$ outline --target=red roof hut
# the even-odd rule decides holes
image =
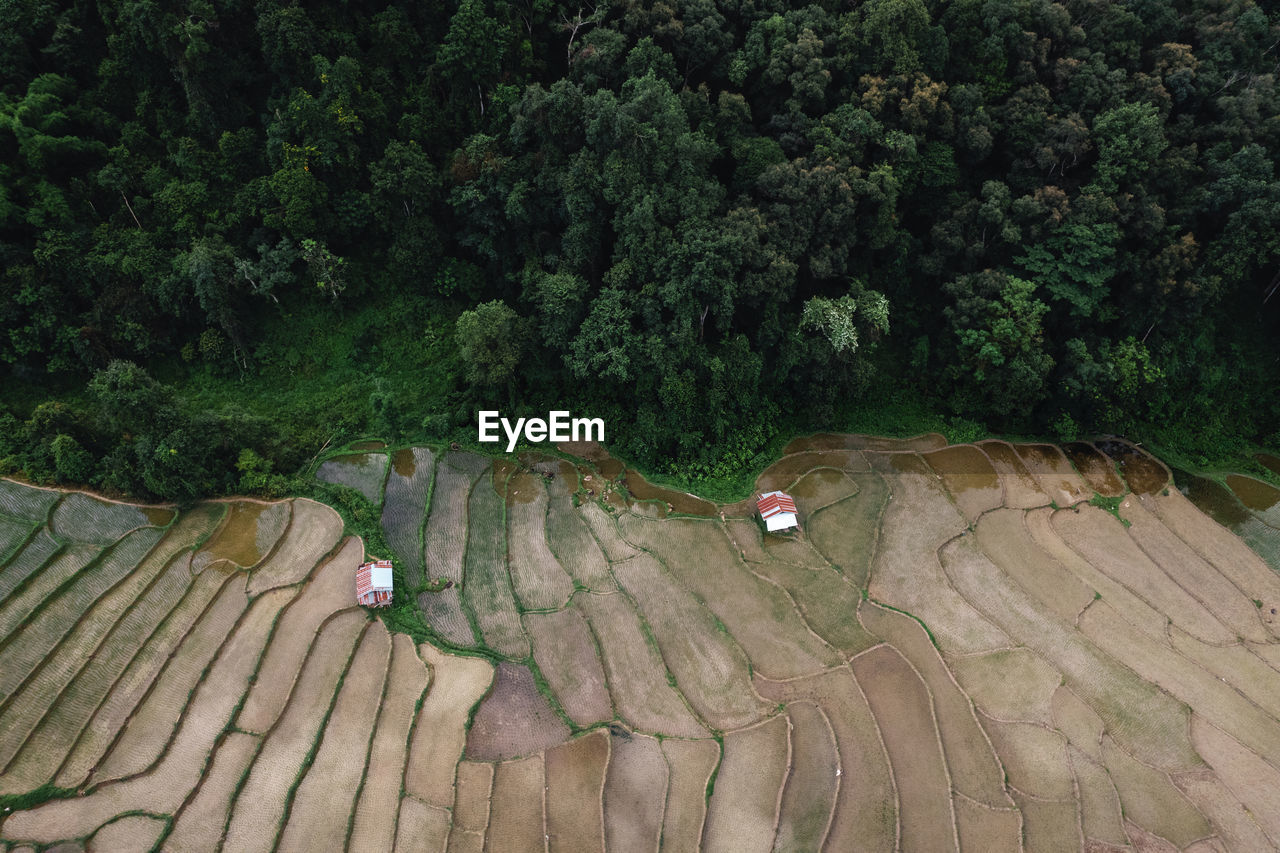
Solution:
[[[390,560],[379,560],[361,565],[357,571],[356,580],[357,601],[362,605],[372,607],[388,606],[391,602],[393,593],[392,564]]]

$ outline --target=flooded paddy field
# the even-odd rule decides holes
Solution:
[[[565,448],[576,457],[488,459],[468,453],[366,446],[317,475],[362,489],[378,505],[387,540],[430,632],[426,643],[393,633],[354,600],[354,570],[365,555],[332,510],[309,501],[221,502],[160,511],[0,482],[0,796],[43,792],[0,817],[0,846],[166,849],[697,850],[1259,850],[1280,847],[1280,490],[1241,474],[1208,479],[1171,471],[1136,445],[1113,439],[1064,446],[822,435],[797,440],[758,477],[757,490],[790,489],[800,510],[800,532],[765,534],[750,501],[724,506],[652,483],[596,446]]]

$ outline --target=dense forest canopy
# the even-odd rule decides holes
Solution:
[[[874,391],[918,396],[949,416],[1003,431],[1062,435],[1105,430],[1151,433],[1193,447],[1231,439],[1275,440],[1280,403],[1272,392],[1280,275],[1280,14],[1253,0],[844,0],[804,4],[768,0],[637,0],[593,5],[539,0],[306,4],[210,0],[14,3],[0,6],[0,350],[11,411],[0,410],[0,454],[9,470],[168,498],[257,486],[310,457],[312,433],[236,407],[184,404],[184,385],[203,373],[252,384],[259,377],[325,370],[314,329],[353,323],[428,352],[446,378],[427,411],[413,411],[373,375],[395,357],[361,362],[372,375],[352,424],[401,438],[467,424],[477,403],[530,407],[572,403],[608,420],[620,453],[704,472],[751,457],[782,424],[825,427]]]

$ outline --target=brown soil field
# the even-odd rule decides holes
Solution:
[[[1096,762],[1101,763],[1102,759],[1101,748],[1102,738],[1106,727],[1101,717],[1065,685],[1061,685],[1055,692],[1051,700],[1052,726],[1065,735],[1074,747],[1082,751]]]
[[[624,540],[618,530],[612,515],[597,503],[590,502],[580,505],[577,509],[577,513],[584,521],[608,560],[613,561],[625,560],[637,554],[638,550]]]
[[[261,739],[257,736],[233,731],[226,736],[213,753],[211,764],[206,769],[194,797],[184,804],[175,819],[173,830],[165,840],[164,848],[179,853],[201,853],[208,848],[211,839],[219,838],[226,825],[236,788],[260,749]]]
[[[619,524],[626,538],[658,556],[674,577],[708,606],[746,653],[756,669],[768,677],[788,678],[811,673],[840,662],[842,657],[808,628],[793,601],[783,590],[752,574],[735,554],[721,527],[713,522],[676,519],[657,522],[627,516]]]
[[[1027,853],[1069,853],[1083,849],[1078,809],[1073,801],[1045,801],[1015,793],[1015,799],[1023,817],[1023,850]]]
[[[353,657],[369,624],[366,613],[353,610],[338,615],[327,624],[316,639],[278,724],[271,729],[234,803],[225,841],[230,850],[244,851],[273,849],[290,806],[297,802],[292,795],[303,773],[302,762],[314,750],[332,709],[336,690]]]
[[[882,516],[887,503],[889,489],[881,475],[871,472],[855,475],[858,490],[857,494],[814,515],[806,524],[806,532],[815,547],[834,566],[841,571],[855,588],[865,586],[868,578]]]
[[[648,853],[658,850],[663,828],[665,803],[668,797],[668,768],[660,743],[657,739],[619,729],[611,735],[610,754],[603,796],[603,806],[607,849]]]
[[[446,579],[460,584],[463,576],[463,561],[467,538],[467,512],[468,498],[477,476],[461,471],[449,462],[457,457],[450,453],[436,469],[430,507],[424,531],[425,564],[428,577]]]
[[[912,438],[902,439],[858,435],[821,433],[810,436],[794,439],[783,450],[784,455],[807,451],[836,450],[842,449],[888,451],[925,451],[937,449],[948,445],[945,437],[937,433],[927,433]]]
[[[1006,442],[995,440],[980,441],[977,446],[986,454],[1002,483],[1004,495],[1004,505],[1013,508],[1027,509],[1047,505],[1050,499],[1041,488],[1037,477],[1033,475],[1013,446]]]
[[[29,570],[24,566],[12,565],[0,579],[0,643],[28,620],[36,609],[101,553],[96,546],[79,544],[65,547],[54,556],[41,558],[40,563]],[[56,544],[46,538],[49,545],[49,555],[57,548]],[[33,553],[29,555],[33,561],[37,557]],[[8,574],[11,568],[13,575]]]
[[[1013,445],[1016,453],[1028,471],[1036,478],[1041,490],[1059,507],[1070,506],[1090,497],[1090,489],[1059,448],[1053,445],[1033,444],[1029,445]]]
[[[1050,704],[1051,699],[1061,680],[1060,674],[1033,652],[1023,647],[948,659],[948,667],[963,691],[985,715],[996,719],[1051,724]]]
[[[237,720],[237,726],[247,732],[264,733],[277,721],[316,635],[332,614],[344,609],[354,607],[354,576],[363,555],[363,545],[358,539],[349,538],[337,554],[316,569],[311,580],[284,613],[273,635],[271,644],[258,672],[254,689],[250,693]]]
[[[842,772],[853,784],[842,784],[839,790],[834,818],[828,835],[827,846],[829,850],[894,850],[897,843],[897,795],[880,731],[865,696],[846,666],[813,677],[784,682],[772,682],[756,677],[757,690],[768,699],[786,703],[808,700],[822,708],[835,734]]]
[[[726,730],[747,725],[760,719],[764,712],[764,705],[750,688],[750,664],[740,647],[720,628],[714,615],[672,578],[652,555],[643,554],[613,566],[613,571],[652,630],[667,668],[675,678],[678,687],[701,718],[715,729]]]
[[[524,627],[531,639],[534,659],[553,693],[570,719],[576,724],[583,727],[613,719],[614,714],[602,663],[590,627],[576,605],[557,612],[542,614],[524,614],[523,619]]]
[[[315,476],[322,481],[351,487],[376,504],[381,502],[383,484],[387,473],[387,454],[367,452],[333,457],[318,466]]]
[[[27,521],[44,524],[48,518],[50,510],[64,494],[56,490],[39,488],[21,484],[9,479],[0,478],[0,514]]]
[[[466,739],[465,727],[474,706],[488,691],[494,676],[494,667],[485,659],[450,655],[425,644],[419,646],[419,654],[432,672],[431,685],[413,727],[404,781],[405,791],[429,804],[448,810],[453,804],[455,768],[463,753]]]
[[[659,652],[648,636],[637,613],[623,594],[599,595],[580,593],[573,599],[586,617],[598,642],[614,705],[620,718],[640,730],[677,737],[706,737],[709,733],[688,709],[681,696],[668,682],[667,670]]]
[[[481,702],[474,715],[468,732],[465,754],[469,760],[495,761],[512,759],[536,753],[567,740],[571,731],[539,689],[528,666],[504,661],[498,664],[490,692]]]
[[[797,702],[787,706],[787,714],[792,724],[790,769],[783,791],[778,814],[778,828],[773,849],[781,851],[821,850],[831,822],[842,774],[834,734],[825,714],[816,705],[806,702]]]
[[[222,506],[223,519],[216,533],[205,542],[193,560],[193,572],[197,573],[212,565],[224,571],[255,566],[270,552],[290,524],[293,512],[294,500],[268,504],[256,501],[233,501]]]
[[[1195,809],[1191,803],[1173,784],[1167,775],[1143,764],[1118,747],[1110,738],[1104,738],[1103,751],[1105,765],[1118,793],[1125,818],[1146,830],[1169,841],[1179,848],[1212,834],[1211,826]]]
[[[391,662],[386,674],[386,687],[377,718],[363,783],[354,814],[349,846],[355,850],[388,850],[394,845],[395,825],[386,816],[396,812],[407,759],[409,737],[416,707],[428,687],[429,674],[408,636],[397,633],[392,636]]]
[[[472,491],[468,509],[468,536],[462,590],[466,605],[474,615],[486,644],[503,656],[516,660],[528,658],[530,651],[528,640],[522,628],[507,566],[504,499],[482,479]]]
[[[268,589],[299,583],[307,578],[318,563],[337,548],[342,537],[342,521],[336,512],[327,506],[301,499],[293,501],[292,518],[287,531],[268,558],[250,573],[249,594],[255,595]]]
[[[142,815],[127,815],[101,827],[88,841],[85,849],[91,853],[147,853],[156,847],[166,830],[165,822],[161,819]]]
[[[938,548],[967,529],[967,523],[938,484],[934,472],[917,456],[869,454],[873,467],[885,474],[891,493],[882,520],[869,586],[870,597],[915,615],[928,625],[944,653],[966,653],[1011,646],[1007,636],[954,590],[938,560]]]
[[[710,851],[766,851],[772,850],[778,824],[778,816],[792,756],[791,723],[787,715],[783,714],[750,728],[729,733],[724,738],[724,754],[708,806],[703,836],[703,849]]]
[[[566,464],[561,472],[546,484],[549,498],[546,520],[546,537],[549,548],[576,584],[594,592],[607,592],[615,590],[616,586],[610,573],[605,553],[584,520],[573,506],[571,495],[577,484],[576,473],[571,481],[566,479],[565,467],[572,471],[572,466]],[[618,544],[609,545],[611,555],[621,549]]]
[[[517,761],[500,763],[495,767],[490,818],[485,840],[486,850],[516,853],[529,853],[546,850],[545,801],[545,778],[542,755],[534,755]]]
[[[1200,812],[1210,821],[1227,850],[1251,851],[1274,848],[1278,845],[1265,834],[1257,822],[1246,808],[1242,808],[1238,800],[1214,773],[1208,770],[1187,772],[1174,777],[1174,782]]]
[[[1085,838],[1116,845],[1126,845],[1128,840],[1124,833],[1119,797],[1105,767],[1074,746],[1068,748],[1068,754],[1079,794],[1082,832]]]
[[[446,809],[426,804],[411,796],[402,797],[398,816],[395,851],[399,853],[426,851],[433,853],[441,853],[445,850],[450,830],[450,814]]]
[[[1276,688],[1280,680],[1280,674],[1268,663],[1243,644],[1228,646],[1210,646],[1195,639],[1171,625],[1169,632],[1169,639],[1174,649],[1207,671],[1231,684],[1235,689],[1273,718],[1280,719],[1280,692]]]
[[[93,744],[85,740],[85,753],[77,748],[59,775],[59,780],[66,785],[82,784],[86,774],[92,773],[91,779],[94,783],[143,772],[157,760],[177,725],[182,708],[207,667],[235,628],[248,603],[243,579],[233,579],[215,607],[201,619],[168,661],[140,703],[130,711],[124,726],[116,732],[104,731]]]
[[[901,844],[904,849],[955,849],[955,827],[950,792],[950,779],[926,686],[904,657],[889,646],[880,646],[854,659],[850,664],[879,725],[890,760],[899,800],[899,825]]]
[[[667,739],[662,742],[662,750],[668,766],[666,804],[662,827],[662,848],[676,851],[696,849],[699,844],[705,822],[707,785],[713,772],[720,763],[720,747],[714,740],[691,740]]]
[[[457,790],[452,814],[454,831],[484,833],[489,820],[490,802],[494,772],[494,765],[490,763],[465,761],[460,761],[457,767]]]
[[[512,585],[517,599],[524,610],[552,610],[562,608],[573,594],[573,582],[547,546],[545,526],[548,498],[540,476],[524,472],[514,475],[508,483],[507,498],[507,555]]]
[[[341,687],[312,762],[295,793],[279,845],[285,849],[319,850],[346,836],[354,814],[357,792],[365,775],[367,758],[385,689],[392,648],[391,637],[380,623],[374,622],[365,632]]]
[[[1063,735],[1047,727],[1033,723],[1003,722],[986,718],[983,724],[999,756],[1010,786],[1020,792],[1042,799],[1068,800],[1073,797],[1073,778],[1067,758],[1067,740]]]
[[[1191,737],[1198,750],[1226,787],[1273,842],[1280,845],[1280,810],[1275,809],[1275,803],[1280,801],[1280,773],[1273,764],[1266,761],[1201,716],[1197,714],[1192,716]]]
[[[103,546],[109,545],[136,528],[153,524],[146,513],[139,507],[134,505],[100,500],[83,493],[73,492],[65,496],[53,510],[48,523],[49,530],[58,540],[81,542]]]
[[[819,467],[801,476],[790,488],[789,493],[795,501],[802,519],[833,503],[852,496],[858,491],[854,481],[840,469],[829,467]]]
[[[544,758],[544,770],[546,778],[546,830],[550,849],[576,853],[604,852],[605,846],[603,807],[603,790],[610,750],[610,739],[606,731],[599,730],[546,751]]]
[[[637,501],[653,501],[668,506],[671,513],[708,517],[716,514],[717,510],[716,505],[706,500],[684,492],[649,483],[639,472],[628,469],[624,481],[628,493]]]
[[[756,479],[754,492],[761,493],[776,490],[789,490],[796,481],[815,468],[843,469],[852,464],[856,466],[862,462],[857,451],[845,450],[832,450],[830,451],[805,451],[783,457],[766,468]],[[751,502],[750,512],[754,511],[754,502]]]
[[[1069,572],[1056,560],[1040,548],[1032,539],[1024,523],[1024,513],[1016,510],[997,510],[986,515],[977,523],[975,531],[978,545],[988,557],[1012,581],[1065,623],[1073,624],[1080,612],[1094,600],[1095,590]]]
[[[381,522],[386,541],[405,567],[406,582],[414,588],[424,579],[424,564],[422,534],[426,512],[426,506],[435,473],[435,454],[428,448],[415,447],[402,449],[393,453],[390,472],[386,483]]]
[[[1002,770],[974,712],[969,698],[963,694],[922,627],[911,618],[865,601],[858,611],[859,618],[869,631],[891,644],[910,664],[924,683],[932,699],[934,713],[954,790],[979,803],[994,808],[1006,808],[1012,805],[1004,789]]]
[[[983,512],[1001,505],[1003,501],[1003,491],[1000,479],[991,462],[982,450],[972,445],[956,445],[920,455],[935,472],[963,514],[971,521],[975,521]]]
[[[1126,441],[1118,439],[1109,439],[1095,442],[1098,449],[1115,461],[1119,468],[1129,490],[1139,495],[1156,493],[1162,490],[1170,481],[1170,473],[1166,467],[1153,457]]]
[[[963,797],[956,797],[955,802],[955,813],[960,850],[989,851],[993,853],[1021,853],[1021,813],[1015,809],[995,809],[975,803]]]

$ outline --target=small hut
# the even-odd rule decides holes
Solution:
[[[361,565],[357,571],[356,582],[357,599],[359,604],[370,607],[387,607],[391,602],[393,594],[392,563],[388,560],[378,560]]]
[[[763,494],[758,500],[758,508],[769,532],[774,532],[791,528],[799,528],[796,505],[790,496],[780,491],[774,491]]]

